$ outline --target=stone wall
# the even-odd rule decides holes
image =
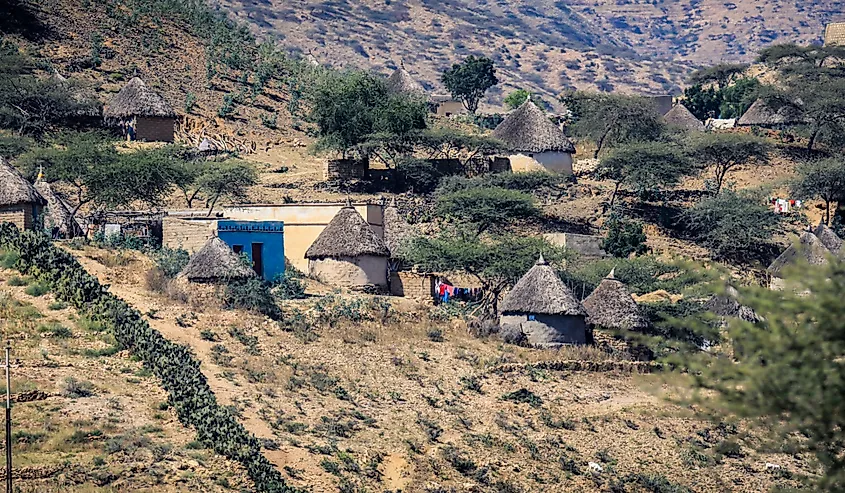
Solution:
[[[390,291],[391,295],[398,296],[420,300],[429,300],[433,298],[434,294],[434,276],[412,272],[399,271],[401,272],[392,272],[390,276]]]
[[[143,117],[137,117],[135,123],[136,140],[142,141],[159,142],[174,142],[175,119],[171,118]]]
[[[34,226],[34,219],[32,211],[33,206],[29,204],[18,204],[14,205],[0,207],[0,223],[9,222],[14,224],[21,229],[32,229]]]
[[[205,244],[213,235],[216,230],[217,221],[213,219],[193,219],[189,220],[166,216],[162,220],[162,245],[171,248],[181,248],[193,253],[202,248]]]
[[[342,159],[337,160],[328,160],[324,172],[324,180],[336,180],[355,179],[362,180],[366,178],[369,165],[368,161],[364,160]]]
[[[602,245],[604,238],[599,236],[575,234],[571,233],[550,233],[544,234],[544,238],[552,244],[578,254],[580,259],[585,259],[590,260],[604,258],[610,256],[603,250]]]

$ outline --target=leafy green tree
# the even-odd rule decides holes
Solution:
[[[691,84],[700,86],[708,84],[715,84],[720,91],[726,89],[730,83],[743,74],[748,68],[749,64],[736,64],[722,63],[714,66],[701,69],[693,73],[689,78]]]
[[[244,161],[236,160],[230,160],[221,162],[211,163],[204,166],[197,176],[193,185],[194,191],[189,195],[194,198],[201,195],[210,214],[221,199],[227,199],[235,201],[244,201],[247,197],[248,188],[258,183],[258,174],[253,165]]]
[[[608,207],[612,208],[620,187],[624,185],[643,195],[665,188],[675,187],[683,176],[692,174],[694,170],[691,160],[679,149],[677,145],[660,142],[643,142],[625,145],[615,149],[601,160],[595,172],[598,178],[614,181],[615,185]]]
[[[483,238],[451,232],[445,232],[436,237],[417,237],[408,242],[402,254],[407,261],[425,271],[434,272],[464,271],[477,279],[482,287],[483,297],[482,304],[488,317],[494,318],[498,312],[498,302],[504,290],[518,281],[533,265],[542,253],[548,262],[555,263],[562,258],[561,252],[541,238],[508,235]]]
[[[398,189],[404,191],[409,191],[420,194],[430,193],[436,189],[443,175],[431,161],[412,158],[408,158],[399,162],[397,166],[397,172],[399,180]]]
[[[664,132],[665,124],[653,103],[641,97],[613,94],[578,92],[563,97],[562,101],[573,113],[575,121],[571,128],[576,135],[591,139],[596,143],[595,158],[607,147],[612,147],[631,142],[655,140]]]
[[[733,84],[721,90],[721,100],[719,110],[721,118],[738,118],[742,116],[758,97],[762,88],[760,81],[756,78],[741,78],[736,80]]]
[[[808,479],[813,491],[836,492],[845,490],[845,456],[841,454],[845,436],[845,405],[842,400],[845,372],[841,359],[845,351],[845,306],[842,302],[842,294],[845,290],[845,264],[838,262],[825,266],[800,266],[787,273],[788,282],[796,289],[774,291],[759,287],[741,290],[739,303],[754,310],[760,319],[752,322],[736,318],[729,321],[723,343],[709,351],[689,351],[678,353],[669,361],[684,369],[683,383],[696,390],[692,404],[718,421],[732,416],[747,420],[750,426],[773,432],[771,439],[758,442],[756,446],[764,450],[787,443],[795,454],[813,454],[820,472]],[[708,331],[706,324],[687,321],[685,326],[699,332]]]
[[[465,163],[480,155],[490,154],[502,148],[502,143],[492,137],[465,133],[453,128],[445,127],[436,127],[425,130],[417,135],[416,147],[430,159],[457,159]]]
[[[692,234],[718,258],[731,259],[748,258],[748,255],[760,251],[762,247],[768,244],[781,229],[781,217],[773,213],[763,197],[748,190],[738,191],[726,188],[714,196],[703,199],[684,212],[682,220]]]
[[[751,164],[765,165],[769,163],[768,154],[770,147],[765,140],[748,134],[730,133],[707,133],[693,138],[690,147],[690,153],[695,162],[702,168],[713,170],[715,192],[718,193],[722,188],[726,175],[732,170],[738,167]]]
[[[511,110],[517,109],[520,106],[530,97],[535,104],[541,109],[545,111],[549,108],[549,104],[535,94],[531,94],[529,91],[522,89],[518,89],[507,95],[504,101],[505,105]]]
[[[632,254],[639,255],[645,253],[647,249],[646,242],[647,238],[645,234],[641,223],[627,220],[615,214],[610,217],[607,225],[608,231],[606,238],[603,240],[602,247],[605,251],[615,257],[626,258]]]
[[[704,121],[710,118],[716,118],[720,116],[723,92],[712,86],[704,88],[701,84],[696,84],[685,89],[684,94],[684,104],[687,109],[700,120]]]
[[[830,225],[831,219],[831,202],[845,202],[845,161],[841,158],[832,158],[823,160],[804,163],[798,166],[797,175],[791,186],[794,196],[804,199],[812,199],[819,198],[825,202],[825,223]]]
[[[437,196],[436,212],[439,216],[456,222],[473,231],[476,237],[489,230],[499,231],[517,221],[538,217],[540,213],[535,205],[533,196],[525,193],[496,187],[480,187],[461,190]]]
[[[488,89],[498,84],[499,80],[496,76],[493,61],[489,58],[470,55],[461,64],[455,64],[441,75],[441,81],[455,99],[461,101],[466,109],[472,114],[476,112],[480,101]]]

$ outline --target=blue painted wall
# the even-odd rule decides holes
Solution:
[[[284,243],[284,223],[279,221],[231,221],[225,220],[218,222],[218,237],[236,251],[240,250],[248,256],[258,274],[266,280],[272,280],[277,276],[284,274],[285,268]],[[260,265],[256,265],[256,261],[252,253],[260,251]]]

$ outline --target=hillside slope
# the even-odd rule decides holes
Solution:
[[[820,40],[825,23],[841,15],[840,1],[818,0],[807,2],[740,0],[729,2],[715,0],[645,1],[641,0],[499,1],[472,2],[464,0],[308,0],[282,1],[220,0],[220,5],[253,24],[256,30],[294,50],[311,51],[321,62],[337,66],[367,67],[386,73],[402,61],[428,88],[443,92],[438,80],[440,71],[467,54],[484,54],[495,59],[507,91],[517,86],[554,94],[565,88],[593,88],[648,92],[677,91],[691,65],[723,61],[748,61],[759,48],[774,42],[807,42]],[[490,101],[497,105],[500,95],[493,91]]]

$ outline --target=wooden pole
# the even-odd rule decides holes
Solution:
[[[6,451],[6,493],[12,493],[12,449],[11,426],[11,377],[10,368],[11,370],[10,356],[11,348],[10,341],[7,341],[5,349],[5,360],[4,364],[6,373],[6,433],[5,441]]]

